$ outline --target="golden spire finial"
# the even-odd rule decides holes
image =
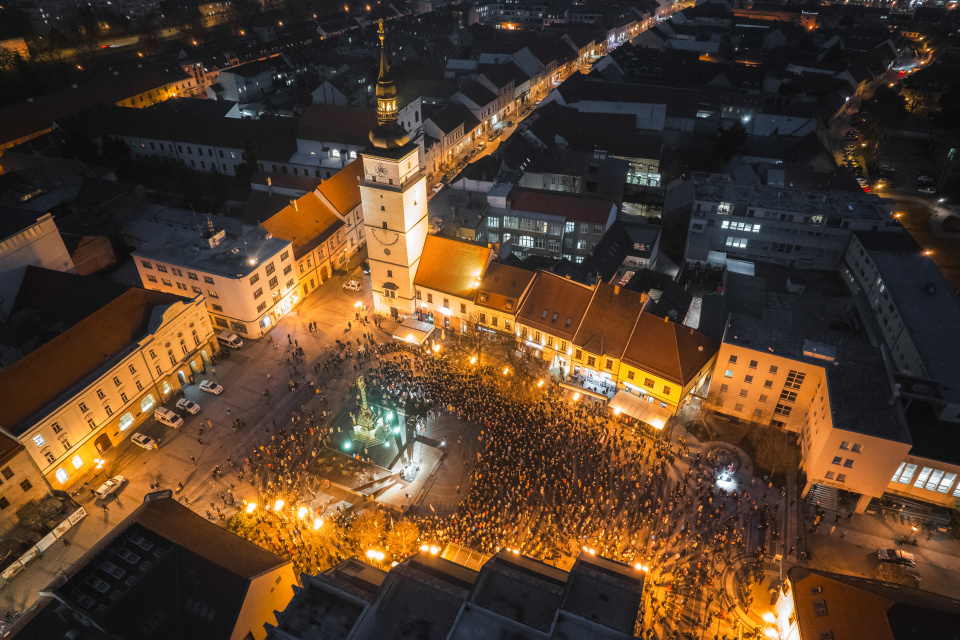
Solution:
[[[380,43],[381,49],[384,45],[385,31],[383,18],[379,19],[379,26],[378,35]]]

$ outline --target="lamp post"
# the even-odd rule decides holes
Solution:
[[[912,526],[911,528],[911,532],[908,533],[904,540],[902,544],[906,544],[909,543],[911,538],[915,535],[915,533],[919,530],[917,526]]]

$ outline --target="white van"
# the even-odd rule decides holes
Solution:
[[[155,418],[160,422],[176,429],[179,429],[184,423],[183,419],[178,414],[171,410],[163,407],[158,407],[155,411]]]
[[[239,349],[243,346],[243,342],[236,334],[225,331],[220,331],[217,335],[217,339],[220,344],[235,349]]]

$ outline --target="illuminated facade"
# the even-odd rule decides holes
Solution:
[[[418,269],[428,230],[426,176],[420,167],[418,146],[398,122],[397,97],[396,87],[390,78],[383,45],[385,33],[381,20],[379,35],[381,43],[380,72],[376,91],[378,126],[369,134],[371,145],[363,154],[363,180],[360,189],[375,310],[394,317],[410,315],[415,307],[414,279]]]
[[[195,232],[174,230],[132,253],[144,288],[182,295],[203,295],[214,326],[219,330],[229,330],[245,337],[258,338],[264,335],[272,325],[298,304],[302,297],[298,288],[299,278],[291,242],[274,237],[263,228],[247,229],[239,235],[228,235],[224,231],[210,232],[199,238]]]
[[[204,372],[210,356],[217,351],[212,324],[199,295],[192,299],[159,292],[132,289],[0,373],[0,425],[18,439],[48,482],[56,489],[65,489],[95,471],[97,458],[110,462],[110,448],[134,432],[135,427],[153,415],[153,411],[179,388]]]

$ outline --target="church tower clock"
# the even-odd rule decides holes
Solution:
[[[418,144],[410,142],[410,137],[397,120],[397,90],[390,78],[384,45],[385,34],[383,20],[379,20],[379,35],[381,51],[379,76],[376,89],[378,126],[369,134],[371,145],[362,155],[364,177],[360,187],[375,309],[379,312],[394,316],[410,314],[415,308],[414,281],[428,229],[426,178],[419,165]]]

